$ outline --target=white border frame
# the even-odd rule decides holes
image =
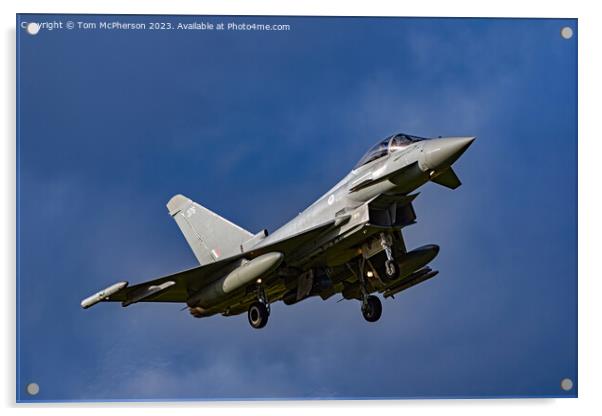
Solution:
[[[598,240],[602,212],[599,195],[601,187],[597,153],[601,151],[598,122],[600,109],[598,102],[602,93],[598,75],[602,73],[600,48],[596,41],[602,38],[602,25],[593,2],[583,3],[561,1],[533,2],[510,0],[494,3],[464,0],[446,1],[424,0],[408,3],[374,0],[368,1],[312,0],[288,4],[274,0],[232,0],[228,1],[156,0],[98,0],[83,2],[56,0],[51,3],[39,0],[2,1],[2,69],[3,96],[0,124],[3,128],[1,181],[2,201],[0,208],[1,227],[4,231],[0,249],[1,262],[5,267],[2,291],[3,316],[1,321],[3,340],[0,345],[5,373],[1,380],[2,403],[10,412],[33,413],[41,407],[50,415],[81,414],[84,407],[87,414],[96,415],[107,409],[120,409],[132,414],[157,415],[169,410],[175,414],[210,411],[214,414],[229,414],[233,411],[266,414],[305,414],[310,411],[325,415],[340,410],[357,414],[375,410],[389,414],[407,411],[431,414],[444,412],[449,415],[479,415],[483,413],[506,416],[508,412],[527,411],[533,414],[562,415],[600,411],[602,383],[599,378],[601,342],[600,330],[601,302],[597,300],[602,285],[596,256],[602,247]],[[579,19],[579,210],[579,399],[435,400],[377,401],[225,402],[114,403],[102,404],[75,403],[71,404],[15,404],[15,272],[16,253],[15,246],[15,183],[16,179],[15,156],[15,13],[95,13],[128,14],[305,15],[501,17],[562,17]]]

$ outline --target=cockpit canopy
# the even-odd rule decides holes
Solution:
[[[356,169],[375,160],[388,155],[392,152],[403,149],[410,145],[419,141],[426,140],[426,138],[405,134],[397,134],[388,137],[373,146],[359,161],[353,169]]]

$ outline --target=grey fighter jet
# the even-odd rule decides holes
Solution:
[[[291,305],[315,295],[325,300],[336,294],[360,301],[363,318],[372,323],[381,317],[382,305],[375,292],[387,298],[435,276],[439,272],[427,266],[438,254],[439,246],[431,244],[407,251],[402,234],[402,228],[415,223],[416,217],[412,202],[418,194],[413,192],[429,181],[455,190],[461,183],[451,166],[474,141],[475,137],[452,137],[427,139],[406,134],[396,134],[380,141],[365,154],[351,171],[336,185],[296,217],[271,234],[264,230],[253,234],[182,195],[176,195],[169,200],[167,207],[201,266],[132,286],[125,281],[119,282],[83,300],[80,305],[85,309],[103,301],[120,301],[124,307],[139,302],[168,302],[185,303],[192,316],[199,318],[219,314],[230,316],[247,312],[250,325],[254,328],[264,328],[270,315],[270,305],[278,300]]]

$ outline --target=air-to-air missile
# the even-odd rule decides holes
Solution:
[[[126,287],[127,287],[128,283],[127,281],[123,281],[114,284],[92,295],[81,301],[82,308],[86,309],[108,298],[121,290]]]

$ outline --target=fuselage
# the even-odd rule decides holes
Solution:
[[[355,167],[340,181],[305,210],[261,241],[257,247],[266,245],[314,227],[336,217],[338,213],[351,210],[382,194],[406,195],[428,182],[433,175],[450,167],[473,141],[475,137],[452,137],[432,139],[425,139],[402,134],[398,134],[384,139],[371,148]]]

